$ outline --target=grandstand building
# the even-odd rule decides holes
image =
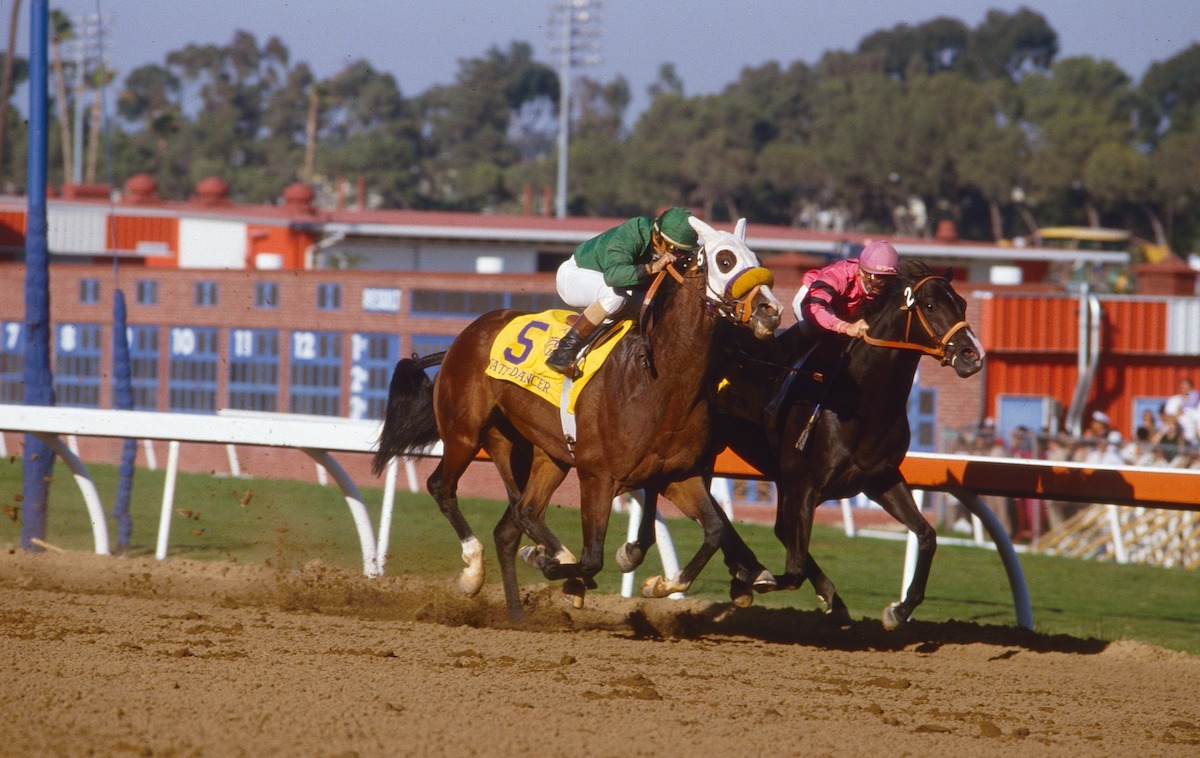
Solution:
[[[552,273],[578,243],[622,220],[314,207],[307,186],[288,186],[276,206],[244,206],[229,201],[223,181],[207,178],[188,202],[163,202],[149,177],[137,176],[114,198],[78,192],[48,201],[53,374],[58,405],[109,408],[115,404],[112,386],[113,300],[119,289],[127,302],[135,409],[208,414],[221,409],[381,419],[392,366],[400,356],[441,351],[474,317],[498,307],[537,310],[560,306]],[[968,317],[990,354],[985,372],[964,381],[930,361],[923,362],[910,403],[914,450],[938,450],[944,433],[995,418],[1002,433],[1020,424],[1035,428],[1058,424],[1068,406],[1102,407],[1125,428],[1135,424],[1142,407],[1168,395],[1200,354],[1195,272],[1179,272],[1183,295],[1100,296],[1099,341],[1079,324],[1089,302],[1078,293],[1081,280],[1102,292],[1109,270],[1129,266],[1129,253],[966,244],[942,234],[942,239],[893,239],[899,252],[954,271],[956,289],[969,301]],[[24,281],[25,199],[0,197],[0,270],[11,291],[0,303],[0,403],[23,401],[24,309],[17,283]],[[789,304],[803,270],[858,251],[869,235],[750,225],[747,241],[777,274],[777,296]],[[278,461],[247,468],[265,476]],[[199,470],[220,468],[206,457]]]

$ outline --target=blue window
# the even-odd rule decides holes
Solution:
[[[101,326],[97,324],[76,324],[66,323],[58,325],[56,330],[54,384],[57,405],[73,407],[100,407],[101,359]]]
[[[447,350],[455,339],[455,335],[438,335],[420,334],[410,336],[411,352],[422,357]],[[441,366],[434,366],[426,369],[426,374],[433,378]]]
[[[1010,442],[1014,431],[1021,426],[1037,435],[1051,428],[1052,420],[1057,417],[1058,404],[1054,398],[1047,396],[1000,394],[997,398],[996,433],[1006,443]]]
[[[441,335],[415,334],[410,337],[411,351],[419,356],[424,356],[447,350],[455,339],[455,335]]]
[[[234,329],[230,331],[229,364],[228,407],[237,409],[273,412],[278,410],[280,355],[280,336],[277,330]]]
[[[317,286],[317,296],[316,309],[326,311],[336,311],[341,309],[341,284],[324,283]]]
[[[81,278],[79,281],[79,302],[83,304],[95,304],[100,302],[100,281],[94,278]]]
[[[349,410],[348,417],[358,419],[383,419],[392,370],[398,357],[399,349],[399,336],[391,334],[356,334],[351,335],[351,366]]]
[[[195,305],[200,306],[215,307],[218,303],[218,288],[216,282],[206,281],[195,283]]]
[[[1150,421],[1154,426],[1149,426],[1149,432],[1153,433],[1161,418],[1159,412],[1167,401],[1169,397],[1136,396],[1133,400],[1133,416],[1129,436],[1136,437],[1138,427],[1143,426],[1143,416],[1148,411],[1151,415]],[[1125,432],[1118,427],[1118,431]]]
[[[914,385],[909,395],[907,413],[910,426],[910,451],[925,452],[935,452],[938,446],[937,425],[937,390]]]
[[[412,292],[412,315],[447,316],[475,318],[492,310],[507,308],[528,312],[538,312],[549,309],[565,307],[560,298],[555,293],[540,293],[425,290],[417,289]]]
[[[158,326],[146,325],[128,326],[128,334],[132,379],[133,409],[138,410],[146,410],[155,411],[159,409],[159,378],[160,330]]]
[[[218,329],[209,327],[172,327],[169,334],[168,410],[197,413],[215,413],[218,385]]]
[[[291,347],[289,381],[289,412],[331,416],[341,416],[342,366],[342,335],[338,333],[300,330],[291,333]]]
[[[257,282],[255,285],[255,307],[262,309],[273,309],[279,307],[279,287],[278,283],[272,282]]]
[[[0,402],[9,403],[24,403],[24,330],[22,322],[6,321],[0,327],[0,397]]]
[[[135,293],[136,303],[140,305],[154,305],[158,304],[158,280],[137,280],[135,287]]]

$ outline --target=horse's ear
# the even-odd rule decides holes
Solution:
[[[702,241],[713,240],[718,236],[717,231],[706,223],[693,215],[688,215],[688,221],[692,227],[696,230]]]
[[[743,217],[738,220],[735,226],[734,235],[736,238],[744,242],[746,237],[746,225],[747,227],[746,219]]]
[[[953,270],[951,267],[947,267],[944,272],[943,277],[947,282],[952,281],[953,277]]]

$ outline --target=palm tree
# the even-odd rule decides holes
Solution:
[[[323,94],[321,86],[318,82],[314,81],[311,86],[308,97],[308,106],[306,120],[304,165],[302,178],[305,184],[312,184],[315,167],[315,158],[319,112]]]
[[[55,97],[58,116],[63,167],[63,185],[67,184],[72,178],[71,126],[68,115],[69,111],[67,97],[67,92],[62,55],[62,42],[75,36],[70,18],[57,9],[51,9],[49,19],[51,34],[51,51],[55,90]]]
[[[88,136],[87,160],[85,171],[85,183],[93,184],[97,182],[97,170],[101,145],[101,136],[104,128],[102,107],[103,99],[101,93],[102,89],[112,82],[116,76],[116,72],[102,65],[92,73],[93,87],[93,94],[90,124],[91,129]]]
[[[2,166],[4,156],[6,127],[8,122],[8,101],[11,93],[14,59],[16,43],[16,32],[19,21],[19,16],[21,0],[13,0],[11,11],[9,29],[2,81],[0,85],[0,166]]]

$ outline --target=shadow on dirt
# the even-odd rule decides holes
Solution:
[[[733,639],[741,637],[779,644],[794,644],[844,651],[914,650],[931,654],[945,645],[983,644],[1041,652],[1098,654],[1108,646],[1108,641],[1041,634],[1011,626],[991,625],[957,621],[937,622],[912,621],[894,632],[885,631],[878,619],[865,618],[842,625],[834,623],[820,611],[779,608],[735,608],[727,604],[715,604],[707,609],[652,612],[645,606],[629,613],[630,636],[638,638],[674,638],[691,639],[725,637]]]
[[[39,590],[76,595],[116,595],[209,602],[227,607],[270,607],[291,613],[341,616],[376,621],[416,622],[549,633],[605,633],[634,640],[721,640],[733,643],[755,641],[846,651],[912,650],[935,654],[942,646],[979,644],[1039,652],[1098,654],[1108,646],[1108,641],[1041,634],[1009,626],[959,622],[911,622],[895,632],[885,632],[878,619],[858,619],[840,627],[817,610],[754,607],[746,608],[698,600],[654,600],[589,593],[584,609],[574,609],[565,603],[557,586],[542,583],[521,589],[526,618],[514,622],[508,619],[500,587],[488,586],[475,598],[464,597],[453,581],[402,575],[371,580],[359,573],[313,561],[296,570],[192,560],[115,559],[86,553],[36,554],[14,551],[0,556],[0,588]]]

